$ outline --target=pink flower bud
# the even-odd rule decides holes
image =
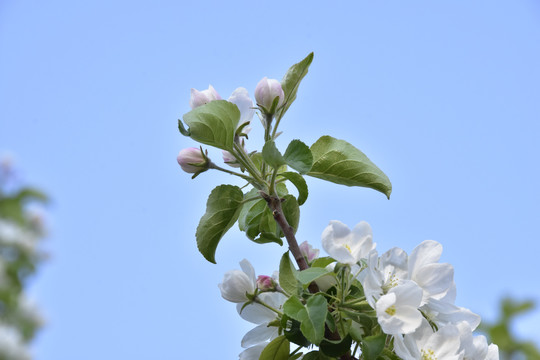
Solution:
[[[265,76],[257,85],[255,91],[255,97],[257,104],[263,107],[268,111],[273,110],[271,109],[274,99],[279,96],[279,100],[277,105],[278,107],[282,105],[284,100],[284,94],[283,90],[279,81],[275,79],[269,79]]]
[[[187,148],[180,151],[177,157],[178,163],[185,172],[190,173],[197,173],[203,171],[203,169],[208,167],[208,163],[200,149],[192,147],[193,148]]]
[[[306,241],[305,241],[299,245],[300,249],[302,255],[307,259],[308,263],[312,262],[314,259],[318,258],[319,254],[319,249],[313,249],[311,245]]]
[[[220,96],[214,88],[210,84],[208,90],[199,91],[193,88],[191,90],[190,107],[193,109],[215,100],[221,100]]]
[[[259,275],[257,279],[257,288],[262,291],[272,291],[276,289],[276,284],[272,277],[264,275]]]

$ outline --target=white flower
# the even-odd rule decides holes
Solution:
[[[283,104],[284,98],[284,93],[281,84],[278,80],[274,79],[269,79],[265,77],[260,80],[256,87],[255,92],[255,97],[257,104],[270,111],[275,98],[279,97],[277,106],[278,108]]]
[[[361,273],[359,279],[363,286],[367,301],[373,307],[380,296],[386,293],[392,288],[403,282],[407,277],[407,255],[404,250],[396,247],[386,252],[379,258],[376,250],[371,251],[367,259],[367,263],[368,267]]]
[[[242,303],[237,305],[237,310],[243,319],[257,325],[256,327],[246,333],[241,342],[241,346],[248,349],[240,354],[240,359],[258,359],[258,357],[268,342],[272,340],[278,336],[278,327],[273,326],[269,326],[269,323],[277,319],[277,314],[268,308],[258,303],[251,303],[244,307]],[[281,293],[275,292],[266,292],[257,295],[259,300],[271,307],[277,310],[282,310],[283,304],[288,298]]]
[[[456,325],[460,332],[460,349],[464,354],[463,360],[494,360],[499,358],[497,345],[491,344],[488,346],[486,337],[482,335],[473,336],[472,329],[467,322],[461,322]]]
[[[413,281],[407,281],[402,284],[392,288],[388,293],[380,297],[375,306],[378,321],[383,331],[388,334],[409,334],[416,330],[421,324],[423,318],[418,308],[422,299],[422,291]]]
[[[221,100],[221,97],[213,87],[212,85],[209,85],[209,88],[206,90],[199,91],[193,88],[191,90],[191,97],[189,103],[191,108],[194,109],[205,104],[215,100]]]
[[[460,350],[460,333],[457,327],[453,325],[447,325],[434,332],[427,321],[423,318],[421,327],[413,333],[402,336],[397,334],[394,338],[394,351],[402,360],[462,360],[463,354]]]
[[[244,303],[249,300],[246,294],[254,294],[256,287],[256,281],[255,272],[253,267],[248,260],[244,259],[240,263],[242,271],[238,270],[232,270],[225,273],[222,283],[218,284],[222,297],[230,302],[239,303]]]
[[[453,278],[454,272],[453,267],[448,263],[437,263],[442,253],[442,245],[435,241],[430,240],[426,240],[415,248],[409,257],[408,262],[408,278],[414,281],[422,288],[424,292],[422,304],[426,304],[430,298],[436,299],[440,299],[446,296],[449,291],[451,291],[454,284]]]
[[[341,263],[353,265],[357,263],[361,258],[366,258],[370,251],[376,247],[372,240],[372,230],[368,223],[363,221],[356,225],[352,231],[340,221],[333,220],[324,230],[322,234],[322,245],[326,252],[336,260]]]

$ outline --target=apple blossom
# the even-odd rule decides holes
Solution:
[[[363,258],[366,258],[371,250],[376,247],[372,240],[372,231],[370,226],[367,222],[363,221],[356,225],[352,231],[346,225],[339,221],[333,220],[324,230],[322,234],[322,245],[326,252],[336,260],[342,263],[351,265],[355,264]]]
[[[191,97],[189,103],[190,107],[193,109],[215,100],[221,100],[221,97],[213,87],[212,85],[209,85],[209,89],[200,91],[193,88],[191,90]]]
[[[260,80],[256,87],[255,92],[255,98],[258,105],[264,108],[266,112],[271,112],[273,103],[276,97],[280,97],[277,104],[278,109],[283,103],[284,99],[284,93],[281,84],[278,80],[274,79],[269,79],[266,77]]]
[[[307,241],[303,241],[299,246],[301,253],[306,259],[308,263],[310,263],[314,260],[319,257],[319,249],[313,249],[313,248]]]
[[[208,169],[209,164],[208,159],[205,155],[201,149],[192,147],[191,148],[187,148],[180,151],[177,157],[177,162],[185,172],[194,174],[202,172]]]
[[[458,329],[455,325],[447,325],[441,328],[437,331],[433,331],[428,322],[424,319],[419,329],[412,334],[400,335],[394,336],[394,351],[402,360],[462,360],[463,354],[460,350],[460,333]]]
[[[254,268],[248,260],[244,259],[240,263],[242,271],[238,270],[232,270],[225,273],[222,283],[218,284],[222,297],[230,302],[239,303],[245,303],[251,299],[247,296],[255,293],[256,287],[256,281]]]
[[[259,275],[257,278],[257,287],[259,290],[264,292],[269,291],[274,291],[276,288],[276,283],[273,279],[272,277],[265,275]]]
[[[422,320],[422,316],[418,308],[422,299],[422,291],[413,281],[407,281],[402,284],[392,288],[388,293],[380,297],[375,306],[377,314],[378,321],[383,331],[388,334],[407,334],[412,332],[420,326]]]

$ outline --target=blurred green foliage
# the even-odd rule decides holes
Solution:
[[[490,342],[497,344],[499,348],[500,360],[520,360],[524,359],[531,360],[540,360],[540,351],[534,342],[530,341],[522,341],[517,339],[513,333],[512,326],[514,319],[518,316],[529,312],[534,309],[535,305],[534,301],[519,301],[506,297],[501,300],[499,318],[495,323],[491,324],[483,321],[480,330],[485,332]]]
[[[31,358],[28,345],[42,325],[43,321],[36,308],[25,295],[24,291],[29,279],[36,271],[38,266],[45,257],[39,246],[41,240],[45,234],[42,217],[28,206],[34,203],[43,203],[47,201],[46,196],[38,190],[28,187],[23,187],[19,185],[10,163],[3,160],[0,164],[0,360],[25,360]]]

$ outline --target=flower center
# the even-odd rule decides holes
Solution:
[[[395,315],[396,311],[396,309],[395,305],[393,305],[389,307],[384,311],[391,316]]]
[[[422,356],[422,360],[437,360],[437,358],[433,350],[429,349],[425,350],[423,349],[421,350]]]
[[[345,247],[349,252],[350,253],[352,254],[352,251],[348,244],[344,244]]]

